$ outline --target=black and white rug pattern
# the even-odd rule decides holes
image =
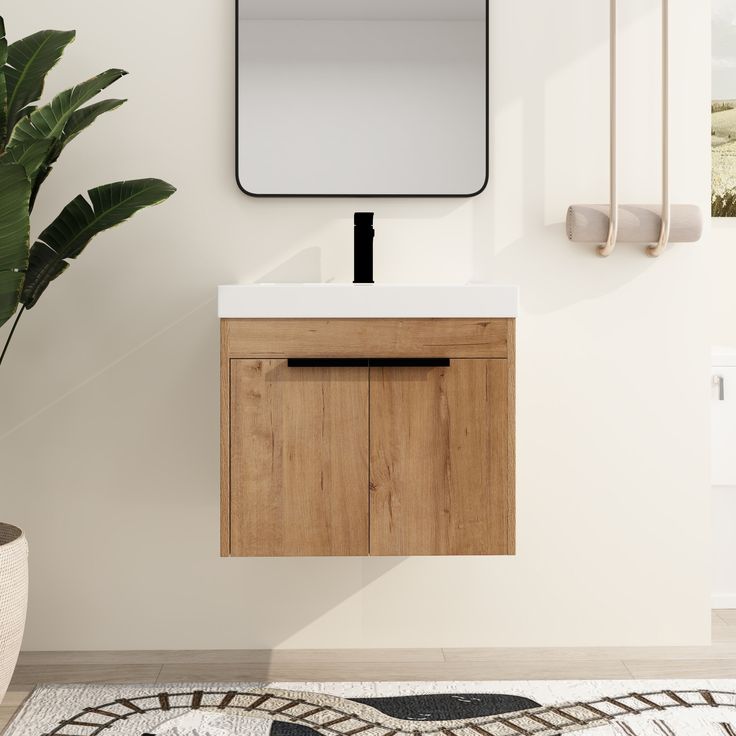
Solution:
[[[385,683],[181,683],[169,685],[45,685],[35,689],[2,736],[554,736],[571,733],[605,736],[736,736],[736,681],[573,681]]]

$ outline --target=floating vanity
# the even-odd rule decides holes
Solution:
[[[515,553],[515,419],[515,323],[518,301],[517,288],[485,285],[450,286],[264,284],[219,287],[219,314],[221,322],[221,555],[234,557],[323,556],[508,555]]]

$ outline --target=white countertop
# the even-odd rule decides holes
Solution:
[[[289,283],[285,284],[259,284],[220,286],[218,290],[218,312],[220,318],[423,318],[514,318],[518,315],[519,287],[484,284],[448,285],[359,284]]]

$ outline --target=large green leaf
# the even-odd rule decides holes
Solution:
[[[0,325],[4,324],[16,311],[18,304],[24,279],[23,271],[27,268],[29,257],[29,211],[30,183],[22,166],[14,164],[0,166]]]
[[[24,276],[23,272],[17,272],[5,271],[0,273],[0,327],[8,321],[15,313],[18,307],[23,284]]]
[[[6,72],[8,101],[8,132],[11,132],[14,126],[22,116],[25,107],[41,98],[46,76],[59,60],[65,48],[75,37],[75,31],[44,30],[19,40],[9,46]]]
[[[49,284],[69,266],[67,259],[74,259],[80,254],[95,235],[125,221],[141,209],[163,202],[177,190],[169,184],[156,178],[112,183],[89,191],[89,203],[81,194],[73,200],[47,229],[43,231],[31,249],[30,258],[21,300],[26,308],[32,308]]]
[[[12,148],[6,149],[5,153],[0,156],[0,165],[11,163],[19,164],[23,166],[30,181],[34,186],[37,176],[37,172],[49,157],[52,149],[56,142],[52,139],[41,139],[36,141],[31,141],[25,144]]]
[[[8,145],[8,149],[17,148],[44,138],[55,139],[60,137],[72,115],[96,95],[126,74],[123,70],[111,69],[59,94],[48,104],[38,108],[18,123],[13,130]]]
[[[75,138],[85,129],[91,125],[100,115],[120,107],[126,100],[109,99],[81,108],[71,115],[60,137],[54,140],[48,149],[46,154],[32,174],[32,186],[31,209],[33,209],[38,192],[67,144]],[[34,158],[30,163],[36,163]],[[42,151],[39,146],[37,152]]]
[[[0,150],[3,146],[7,138],[7,84],[5,74],[5,66],[7,62],[8,46],[5,29],[4,20],[0,15]]]
[[[120,99],[108,99],[90,105],[78,110],[71,115],[62,133],[61,140],[62,147],[71,141],[85,129],[91,125],[99,116],[107,112],[112,111],[123,105],[128,100]]]

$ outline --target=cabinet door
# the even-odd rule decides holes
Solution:
[[[711,482],[713,486],[736,486],[736,454],[733,450],[736,436],[736,367],[714,367],[712,371],[713,381],[711,400]]]
[[[275,556],[368,555],[368,391],[368,368],[292,368],[283,360],[237,360],[230,360],[230,444],[230,520],[231,554],[235,556]]]
[[[513,379],[511,363],[502,359],[452,359],[450,368],[371,368],[371,555],[483,555],[514,554],[513,465]]]

